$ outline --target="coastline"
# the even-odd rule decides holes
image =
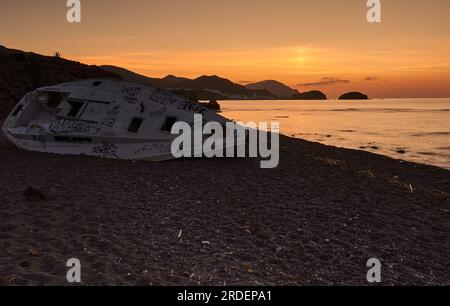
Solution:
[[[33,153],[17,149],[0,135],[2,198],[0,236],[0,285],[66,285],[66,261],[74,256],[82,261],[82,285],[366,285],[367,260],[375,256],[383,263],[383,285],[448,285],[450,244],[448,240],[450,206],[450,171],[436,167],[405,162],[366,152],[332,147],[284,136],[280,137],[280,166],[275,169],[259,169],[259,159],[210,159],[176,160],[158,163],[109,160],[96,158]],[[40,202],[28,202],[23,193],[29,186],[43,191],[48,200]]]

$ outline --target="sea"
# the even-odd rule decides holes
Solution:
[[[432,165],[445,168],[450,170],[450,98],[446,99],[380,99],[345,101],[332,100],[327,101],[271,100],[257,101],[253,100],[233,101],[220,101],[223,116],[237,121],[248,122],[279,122],[281,134],[291,137],[303,139],[339,147],[362,150],[384,155],[397,159]]]

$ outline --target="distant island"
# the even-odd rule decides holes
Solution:
[[[339,100],[367,100],[368,98],[368,96],[362,93],[358,92],[349,92],[344,94],[339,97]]]
[[[308,91],[310,92],[299,93],[293,96],[293,99],[300,100],[327,100],[327,96],[323,93],[319,91]]]

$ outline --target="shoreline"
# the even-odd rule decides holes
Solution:
[[[206,159],[176,160],[157,163],[120,161],[95,158],[35,153],[17,149],[1,135],[0,140],[2,206],[0,210],[0,245],[4,253],[0,257],[0,285],[66,285],[66,261],[74,256],[82,261],[82,285],[366,285],[367,260],[375,256],[383,263],[382,285],[448,285],[450,244],[447,237],[450,226],[450,171],[436,167],[400,161],[362,151],[338,148],[280,136],[280,166],[275,169],[259,169],[259,159]],[[28,202],[23,193],[29,186],[44,192],[47,201]]]

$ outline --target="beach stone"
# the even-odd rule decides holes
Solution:
[[[39,257],[41,256],[41,252],[37,250],[33,249],[30,249],[29,251],[29,255],[35,257]]]
[[[46,201],[46,195],[40,190],[33,188],[27,188],[29,189],[25,190],[24,195],[27,201],[34,202],[39,202]]]
[[[32,264],[28,261],[22,261],[20,264],[21,267],[26,268],[30,267],[31,265]]]

